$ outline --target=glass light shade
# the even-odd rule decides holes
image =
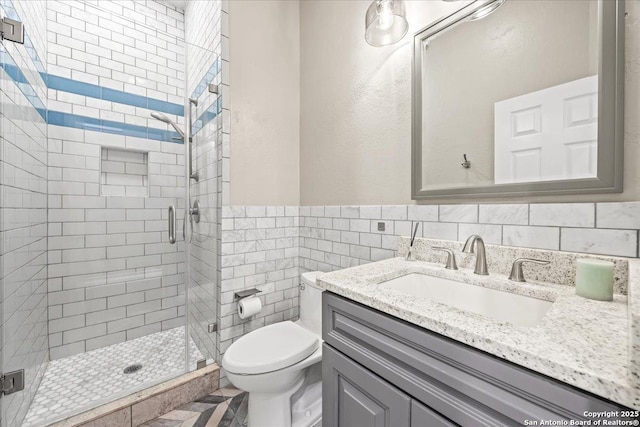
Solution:
[[[470,21],[478,20],[486,17],[492,13],[497,9],[503,4],[505,0],[497,0],[481,8],[471,15],[468,19]]]
[[[375,0],[369,7],[366,13],[365,22],[365,39],[371,45],[377,47],[393,44],[401,40],[406,34],[408,30],[408,23],[406,19],[405,3],[401,0]]]

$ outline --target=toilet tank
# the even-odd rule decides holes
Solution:
[[[300,322],[317,334],[321,336],[322,314],[322,290],[316,286],[316,277],[323,273],[319,271],[302,273],[301,284],[299,295],[300,309],[299,307]]]

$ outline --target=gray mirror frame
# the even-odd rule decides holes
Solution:
[[[472,187],[462,187],[432,190],[423,190],[422,185],[422,89],[421,69],[423,49],[421,47],[424,40],[465,19],[480,8],[497,0],[477,0],[452,14],[433,23],[413,35],[412,80],[412,200],[449,199],[475,197],[506,197],[608,193],[618,193],[623,191],[624,127],[624,42],[625,0],[599,0],[599,76],[598,127],[598,165],[597,178],[496,185]]]

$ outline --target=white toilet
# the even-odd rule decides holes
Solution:
[[[322,344],[321,333],[322,327],[321,290],[315,285],[316,277],[321,272],[308,272],[302,274],[302,285],[300,289],[300,318],[297,322],[286,321],[262,327],[242,337],[232,344],[223,356],[222,365],[230,381],[235,387],[249,392],[248,415],[248,427],[309,427],[318,425],[321,418],[321,374]]]

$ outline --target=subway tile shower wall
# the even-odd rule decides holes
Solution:
[[[150,111],[161,110],[179,124],[183,124],[184,86],[184,13],[164,3],[152,0],[134,1],[107,1],[93,2],[48,0],[47,5],[49,52],[46,58],[49,81],[49,109],[62,119],[83,121],[99,119],[151,129],[166,130],[166,124],[150,118]]]
[[[46,77],[48,89],[49,153],[49,227],[49,335],[51,360],[183,325],[184,321],[183,241],[170,246],[166,234],[168,205],[175,204],[181,222],[184,189],[184,146],[171,140],[172,133],[166,133],[167,125],[150,117],[151,111],[160,111],[181,125],[184,121],[184,14],[169,5],[150,0],[131,2],[93,2],[52,0],[47,2],[48,47]]]
[[[174,245],[168,244],[167,225],[167,207],[172,204],[176,206],[180,222],[183,214],[184,178],[184,145],[49,125],[48,251],[49,261],[49,330],[50,356],[52,360],[184,325],[183,239]],[[148,178],[148,198],[131,192],[129,196],[108,196],[100,192],[101,156],[106,152],[122,154],[108,159],[145,159]],[[140,156],[140,150],[146,150],[145,156]]]

